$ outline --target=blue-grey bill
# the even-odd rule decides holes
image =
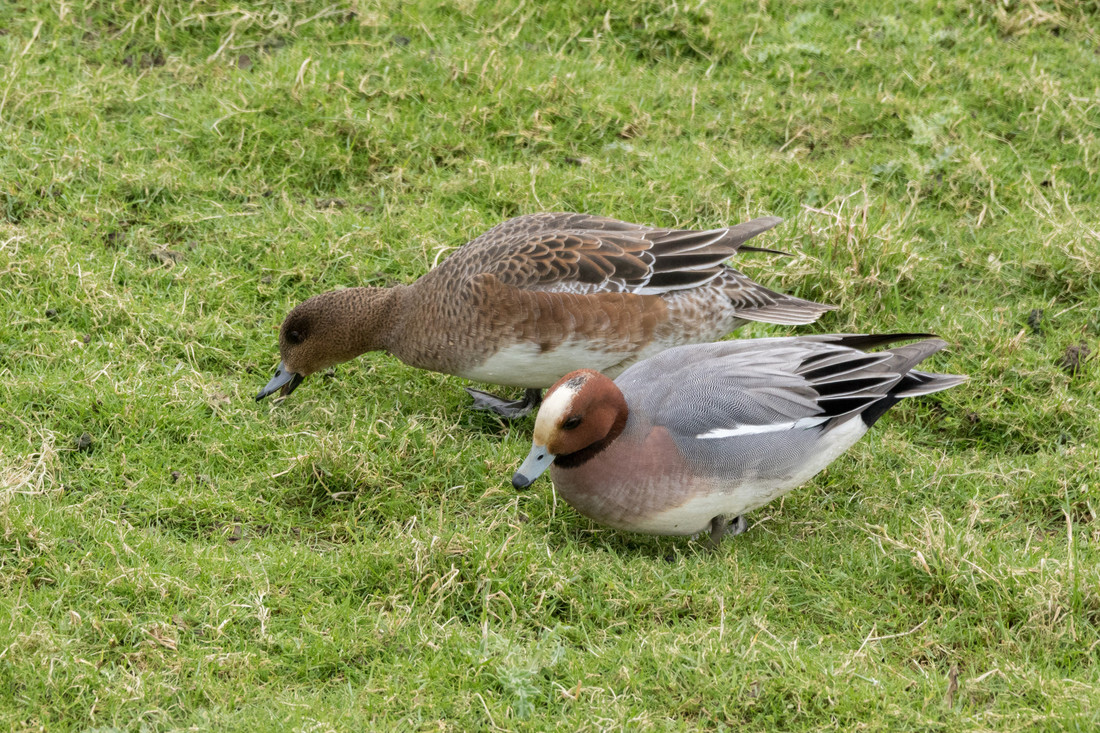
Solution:
[[[548,451],[545,446],[533,444],[532,449],[514,475],[512,481],[514,488],[519,489],[526,488],[546,470],[556,457]]]
[[[293,372],[288,372],[281,361],[277,368],[275,375],[268,383],[257,395],[255,399],[259,401],[263,399],[281,388],[283,396],[289,395],[304,379],[300,374]]]

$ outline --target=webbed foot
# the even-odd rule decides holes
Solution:
[[[482,411],[489,411],[509,420],[517,419],[526,416],[540,405],[542,398],[541,389],[530,388],[526,389],[524,398],[520,400],[508,400],[484,391],[466,387],[466,392],[474,399],[470,409]]]

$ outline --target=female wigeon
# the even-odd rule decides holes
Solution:
[[[590,369],[567,374],[550,389],[536,417],[532,449],[512,479],[515,488],[524,488],[549,467],[556,491],[582,514],[611,527],[650,534],[687,535],[709,530],[712,544],[717,544],[727,529],[738,535],[748,527],[743,514],[781,496],[811,478],[855,443],[889,408],[903,398],[937,392],[964,382],[966,377],[913,371],[913,367],[946,344],[937,338],[867,354],[862,350],[900,340],[927,339],[927,334],[823,335],[734,341],[677,347],[630,367],[614,381]]]
[[[782,221],[774,217],[759,218],[733,227],[704,231],[658,228],[576,213],[541,213],[510,219],[475,239],[411,285],[388,288],[352,288],[319,294],[294,307],[282,324],[279,341],[281,361],[274,378],[257,394],[257,401],[279,389],[287,396],[310,374],[374,350],[385,350],[411,366],[496,384],[528,388],[524,400],[512,402],[472,389],[476,407],[510,417],[523,416],[539,403],[540,391],[574,369],[589,367],[614,376],[631,364],[676,345],[715,340],[748,320],[792,325],[812,322],[832,307],[770,291],[723,263],[739,250],[771,252],[744,243]]]

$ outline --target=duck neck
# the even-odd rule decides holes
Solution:
[[[350,352],[349,359],[369,351],[390,350],[396,336],[403,331],[404,310],[403,305],[406,286],[399,285],[390,288],[360,287],[340,291],[342,303],[340,305],[345,315],[342,341],[346,343]]]

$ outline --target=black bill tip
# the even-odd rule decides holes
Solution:
[[[530,486],[533,480],[522,474],[523,473],[516,472],[512,479],[512,485],[516,490],[524,489]]]
[[[304,377],[296,372],[288,372],[281,361],[274,376],[265,387],[260,390],[255,399],[259,401],[270,395],[276,391],[282,388],[282,396],[286,396],[293,392],[303,381]]]

